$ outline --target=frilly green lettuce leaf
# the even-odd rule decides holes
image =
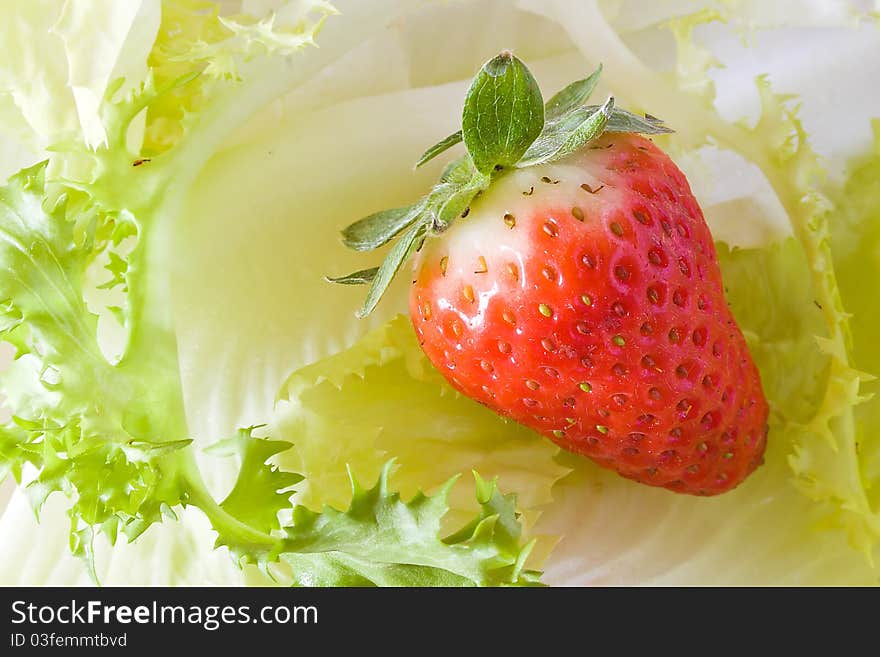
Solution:
[[[4,467],[20,481],[25,463],[40,469],[25,488],[37,513],[51,493],[62,492],[72,499],[69,507],[71,550],[93,563],[93,536],[100,531],[114,544],[119,534],[134,538],[182,500],[182,484],[176,471],[180,451],[190,443],[183,422],[183,410],[176,371],[164,367],[161,340],[149,343],[155,348],[149,365],[135,357],[113,365],[105,359],[98,346],[97,317],[87,308],[85,270],[94,255],[111,245],[116,222],[124,219],[94,212],[79,218],[79,224],[69,220],[66,195],[55,201],[46,198],[45,162],[17,173],[0,192],[0,278],[3,282],[4,318],[1,337],[16,347],[15,360],[3,375],[0,388],[14,416],[4,429],[4,443],[14,440],[15,446],[3,449]]]
[[[851,162],[844,184],[834,190],[830,196],[836,208],[830,232],[843,302],[851,316],[849,320],[853,356],[861,368],[875,375],[880,375],[880,344],[877,339],[880,322],[880,308],[871,282],[880,276],[880,120],[874,120],[872,125],[874,133],[873,150]],[[880,510],[880,432],[880,381],[876,378],[865,383],[860,395],[872,397],[856,408],[856,442],[862,479],[871,509]]]
[[[234,437],[214,444],[205,451],[216,454],[237,454],[240,461],[239,474],[233,487],[220,504],[223,510],[257,530],[267,533],[280,528],[278,513],[289,507],[289,500],[294,486],[304,478],[296,473],[282,470],[269,462],[272,457],[289,449],[292,445],[283,441],[254,438],[253,431],[260,427],[250,427],[238,431]]]
[[[319,12],[324,16],[338,13],[331,3],[321,0],[303,0],[297,4],[288,3],[281,6],[278,13],[273,12],[263,18],[220,16],[214,11],[208,14],[214,22],[208,30],[203,26],[205,33],[209,32],[216,38],[200,39],[191,43],[185,51],[179,52],[171,57],[172,61],[203,64],[205,73],[214,78],[238,79],[238,63],[248,61],[257,56],[271,55],[284,56],[290,55],[309,45],[316,45],[314,38],[324,19],[319,20],[311,29],[303,30],[300,21],[313,12]],[[173,36],[177,48],[182,44],[179,33]]]
[[[416,492],[409,501],[402,501],[400,494],[389,490],[389,476],[392,466],[391,462],[383,467],[375,485],[369,489],[362,488],[351,474],[351,500],[345,512],[326,506],[320,514],[299,505],[294,511],[292,525],[287,529],[281,558],[289,565],[296,584],[313,586],[368,585],[397,586],[529,585],[537,582],[538,573],[523,569],[534,542],[522,545],[515,496],[501,494],[494,482],[486,482],[475,472],[478,513],[474,519],[457,531],[441,539],[441,526],[448,509],[448,496],[456,478],[446,481],[433,496]]]

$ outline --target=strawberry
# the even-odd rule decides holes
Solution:
[[[655,144],[636,133],[668,132],[659,119],[637,117],[614,107],[612,98],[601,107],[583,105],[600,72],[566,88],[545,105],[532,102],[532,114],[541,108],[541,129],[525,127],[522,113],[506,126],[480,117],[481,103],[496,110],[513,94],[512,106],[528,104],[529,73],[524,65],[507,52],[486,64],[470,89],[462,121],[463,130],[427,152],[423,161],[463,140],[469,154],[448,167],[437,187],[418,205],[371,216],[353,225],[343,234],[351,247],[372,247],[406,230],[381,267],[334,281],[373,283],[364,311],[368,313],[402,261],[415,254],[415,273],[410,296],[410,315],[424,353],[457,391],[630,479],[684,493],[710,496],[733,489],[761,463],[766,442],[768,410],[757,369],[726,302],[712,236],[683,173]],[[505,88],[503,76],[519,77]],[[491,84],[498,88],[482,99]]]
[[[590,147],[556,163],[512,172],[500,178],[471,206],[469,216],[426,245],[418,256],[410,300],[411,317],[423,351],[454,387],[466,395],[547,436],[559,444],[635,480],[688,493],[711,494],[726,491],[741,482],[759,463],[764,449],[768,408],[749,351],[724,299],[720,273],[709,229],[681,171],[649,140],[632,134],[606,134]]]

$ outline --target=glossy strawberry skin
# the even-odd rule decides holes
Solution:
[[[424,352],[453,386],[466,395],[554,440],[560,445],[636,481],[685,493],[711,496],[734,488],[761,462],[766,440],[768,409],[756,367],[724,299],[720,272],[709,228],[681,170],[649,140],[633,135],[607,134],[585,150],[556,165],[514,172],[498,181],[442,238],[428,241],[418,259],[410,300],[411,317]]]

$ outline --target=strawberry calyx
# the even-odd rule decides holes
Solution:
[[[348,248],[358,251],[370,251],[395,241],[381,265],[338,277],[325,277],[330,282],[341,284],[370,284],[368,294],[357,315],[362,318],[370,314],[403,264],[421,248],[426,239],[440,235],[455,221],[468,215],[471,203],[508,169],[538,166],[557,161],[583,148],[606,132],[657,134],[673,132],[661,120],[648,114],[641,116],[617,107],[612,96],[600,105],[586,105],[602,73],[601,65],[588,77],[571,83],[545,103],[537,83],[526,65],[509,51],[504,51],[483,65],[472,81],[466,96],[462,116],[462,128],[426,150],[415,165],[420,166],[463,141],[467,152],[447,165],[438,182],[425,196],[411,206],[380,211],[353,223],[342,231],[342,241]]]

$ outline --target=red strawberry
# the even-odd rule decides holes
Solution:
[[[514,171],[498,179],[442,237],[428,242],[420,255],[410,299],[411,318],[425,353],[451,384],[466,395],[546,435],[565,448],[638,481],[686,493],[712,495],[736,487],[760,462],[764,452],[768,411],[755,365],[724,299],[720,271],[708,226],[681,170],[651,142],[637,135],[606,134],[585,150],[554,164]]]
[[[627,477],[683,493],[714,495],[734,488],[761,462],[766,442],[768,407],[744,338],[726,304],[712,236],[682,172],[650,141],[633,133],[656,134],[669,131],[659,119],[620,110],[610,97],[601,107],[584,105],[602,69],[568,86],[545,103],[526,66],[507,51],[485,64],[470,87],[462,116],[462,129],[425,152],[420,165],[463,140],[468,153],[448,166],[436,187],[414,206],[373,214],[344,230],[344,242],[354,250],[371,250],[399,236],[381,267],[356,272],[335,282],[372,284],[361,315],[371,312],[403,261],[418,252],[410,302],[411,319],[426,355],[451,383],[464,394]]]

